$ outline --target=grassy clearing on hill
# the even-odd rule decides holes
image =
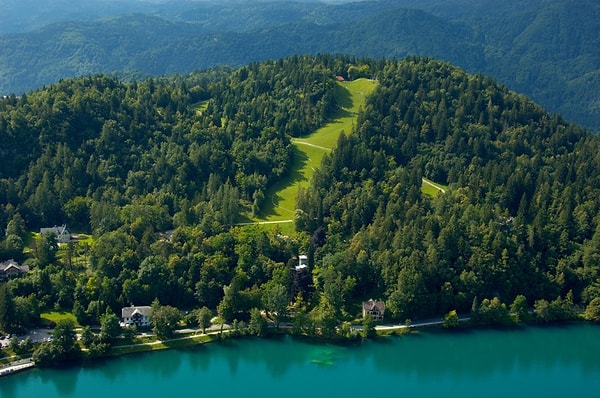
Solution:
[[[197,104],[194,108],[196,111],[196,113],[201,114],[207,109],[209,104],[209,100],[205,100]]]
[[[336,97],[339,105],[339,109],[330,122],[306,137],[301,137],[293,140],[294,150],[294,159],[291,173],[272,187],[266,194],[266,203],[258,217],[252,218],[253,222],[270,221],[280,221],[293,219],[297,193],[299,188],[308,186],[315,170],[320,164],[324,154],[329,152],[336,146],[339,135],[343,132],[350,134],[353,130],[355,118],[360,108],[364,106],[366,98],[377,86],[376,81],[365,79],[359,79],[351,82],[338,83],[336,90]],[[283,224],[279,227],[287,229],[290,224]]]
[[[448,190],[448,186],[436,183],[432,181],[425,178],[423,178],[423,183],[421,187],[421,191],[425,194],[430,196],[433,197]]]

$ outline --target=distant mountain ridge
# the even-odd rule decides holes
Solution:
[[[80,9],[73,9],[64,18],[76,20],[89,7],[89,19],[78,22],[60,20],[50,5],[45,6],[47,14],[59,21],[31,32],[0,35],[0,94],[23,93],[68,77],[101,73],[116,74],[126,79],[175,73],[186,73],[219,65],[239,66],[251,62],[285,57],[291,54],[326,53],[373,57],[402,58],[408,55],[425,55],[449,61],[471,72],[490,75],[513,90],[527,94],[548,109],[595,131],[600,130],[600,4],[590,0],[527,2],[523,0],[508,0],[499,4],[489,1],[474,2],[466,0],[408,0],[335,3],[284,1],[251,2],[247,1],[208,2],[204,1],[184,1],[153,3],[138,1],[115,3],[108,1],[84,2]],[[99,2],[106,5],[104,11],[97,10]],[[62,0],[59,4],[69,5],[69,0]],[[28,0],[32,8],[37,0]]]

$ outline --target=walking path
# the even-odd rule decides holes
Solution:
[[[21,361],[12,362],[4,366],[0,367],[0,377],[9,375],[35,366],[31,359],[19,360]]]
[[[297,144],[305,145],[313,147],[319,149],[327,151],[332,151],[332,149],[304,141],[303,141],[296,139],[292,139],[291,142]]]
[[[442,325],[445,321],[442,319],[430,319],[416,322],[409,325],[401,324],[394,324],[378,325],[374,328],[377,330],[383,330],[400,329],[409,328],[424,327]],[[459,317],[459,322],[466,322],[470,321],[470,317],[466,316]]]
[[[287,223],[291,223],[295,221],[291,219],[287,219],[285,220],[268,221],[248,222],[239,223],[233,224],[237,226],[256,225],[265,225],[272,224]]]

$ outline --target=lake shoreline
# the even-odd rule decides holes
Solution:
[[[511,331],[532,328],[552,328],[586,324],[595,326],[596,324],[583,319],[548,323],[514,323],[503,325],[482,325],[472,324],[470,317],[460,317],[458,327],[446,328],[443,321],[433,319],[407,324],[380,324],[375,326],[376,335],[368,338],[363,338],[358,335],[349,338],[341,336],[330,338],[318,335],[296,334],[290,332],[290,328],[284,326],[277,328],[271,325],[268,335],[257,338],[264,339],[271,339],[288,336],[304,342],[315,344],[332,344],[342,346],[357,346],[368,340],[374,340],[415,334],[422,330],[430,331],[434,330],[446,334],[469,333],[467,332],[488,330],[499,331]],[[103,356],[91,358],[86,356],[68,363],[72,365],[92,363],[135,354],[178,349],[184,349],[227,340],[251,337],[258,337],[238,331],[234,331],[230,326],[222,330],[215,328],[206,333],[201,333],[200,329],[180,329],[174,333],[185,336],[162,341],[158,340],[146,343],[119,345],[111,347],[110,352]],[[29,358],[22,358],[17,361],[6,364],[0,368],[0,377],[5,377],[28,370],[41,369]],[[144,333],[139,336],[151,336]],[[360,330],[359,326],[354,330]],[[83,350],[84,354],[88,350]]]
[[[281,333],[265,338],[252,337],[217,340],[220,344],[201,344],[184,348],[80,362],[72,362],[58,368],[39,368],[32,372],[22,372],[0,381],[3,398],[20,398],[42,395],[47,398],[105,397],[116,392],[121,396],[170,396],[176,391],[197,391],[205,395],[260,395],[266,398],[277,397],[299,398],[305,396],[308,387],[314,396],[373,396],[373,380],[377,380],[377,388],[386,391],[402,390],[402,394],[424,397],[438,397],[449,391],[467,398],[481,397],[498,398],[512,395],[557,397],[568,396],[593,396],[600,386],[600,328],[586,323],[571,322],[567,324],[535,325],[516,328],[462,327],[449,332],[439,327],[424,328],[399,338],[381,337],[362,340],[356,344],[338,344],[334,341],[304,338]]]

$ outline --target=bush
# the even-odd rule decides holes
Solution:
[[[455,328],[459,326],[459,318],[456,310],[451,310],[444,316],[443,327],[446,328]]]
[[[500,301],[498,297],[495,297],[491,300],[487,299],[483,299],[480,305],[472,315],[473,322],[478,324],[485,325],[503,324],[510,323],[511,319],[506,305]]]
[[[591,301],[586,308],[584,314],[585,319],[596,323],[600,323],[600,297],[597,297],[592,300]]]

